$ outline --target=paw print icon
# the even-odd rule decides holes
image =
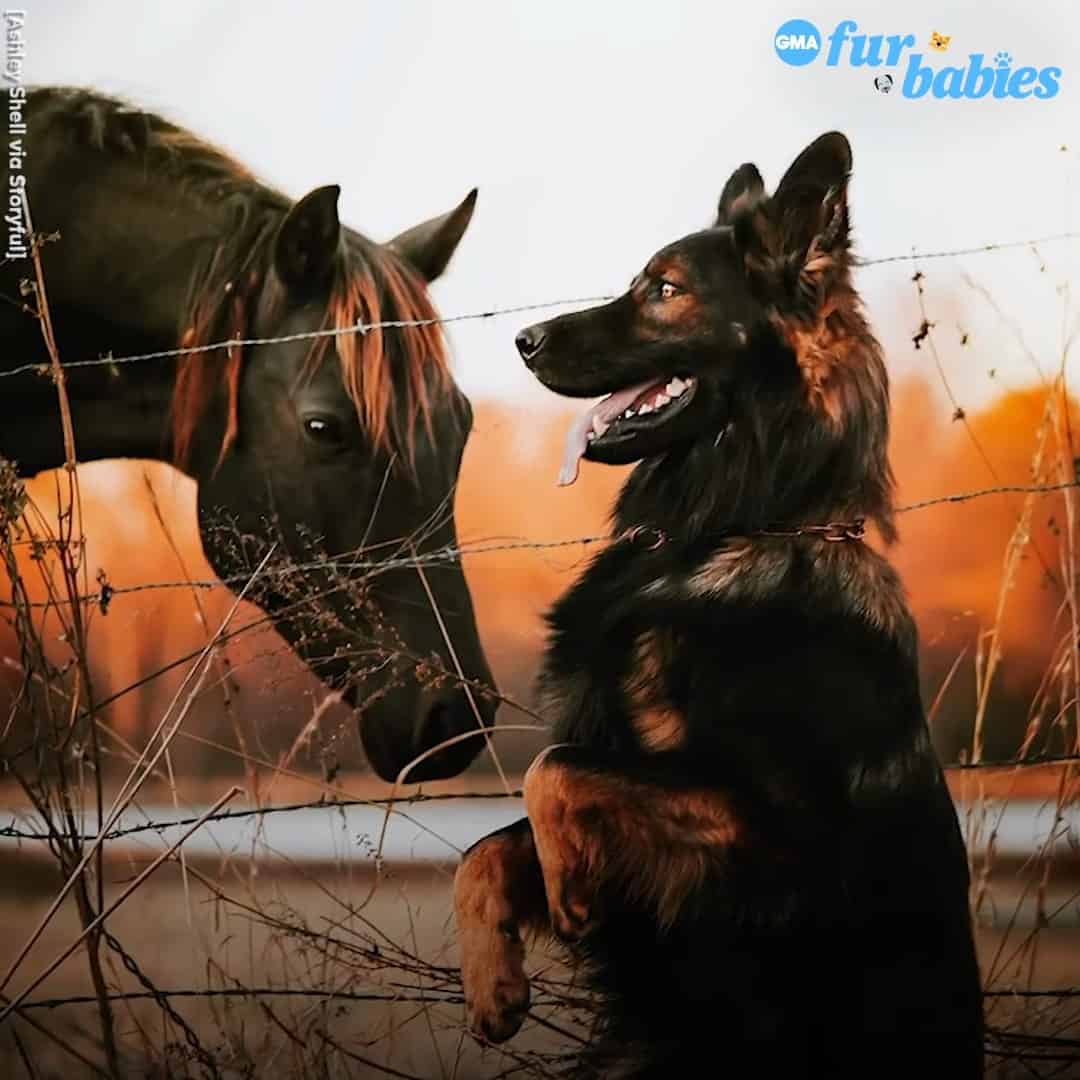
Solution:
[[[994,63],[1001,68],[1009,67],[1012,62],[1012,58],[1010,52],[1004,51],[999,51],[995,54]]]

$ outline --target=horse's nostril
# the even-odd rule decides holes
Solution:
[[[546,341],[546,335],[541,328],[534,326],[522,330],[514,339],[519,352],[527,364],[539,354]]]

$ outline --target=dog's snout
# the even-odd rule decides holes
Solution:
[[[547,338],[546,334],[541,326],[531,326],[518,333],[515,339],[516,346],[527,365],[531,366],[530,361],[534,360],[542,350]]]

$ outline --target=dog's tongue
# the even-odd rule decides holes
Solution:
[[[610,424],[640,396],[656,384],[656,380],[650,380],[618,391],[601,400],[578,419],[571,428],[566,438],[563,458],[558,480],[558,486],[568,486],[576,481],[579,471],[579,463],[588,446],[588,434],[593,428],[594,418],[605,424]]]

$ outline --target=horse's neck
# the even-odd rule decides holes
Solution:
[[[48,135],[43,133],[41,157],[28,156],[27,189],[36,232],[58,235],[41,249],[50,303],[94,313],[125,332],[169,339],[174,344],[180,327],[193,269],[209,256],[228,228],[228,206],[171,178],[149,172],[138,156],[120,157],[75,146],[47,147]]]
[[[172,360],[156,360],[138,363],[65,369],[65,388],[74,426],[76,459],[82,462],[119,458],[170,459],[169,414],[175,368]],[[8,319],[4,317],[0,331],[4,344],[0,365],[0,456],[16,462],[20,474],[27,476],[62,465],[66,461],[57,389],[47,372],[48,354],[40,344],[40,329],[32,319],[14,335],[5,332]],[[53,313],[59,336],[61,358],[69,351],[64,345],[75,339],[70,329],[71,320],[64,313]],[[116,356],[140,351],[146,339],[123,336],[114,339]],[[40,365],[42,371],[3,375],[17,366],[12,360]]]
[[[40,154],[41,170],[28,172],[28,193],[36,232],[60,234],[41,248],[46,292],[62,363],[69,363],[174,348],[177,344],[192,274],[199,260],[208,257],[222,228],[221,211],[192,199],[167,197],[129,163],[80,159],[81,169],[63,153]],[[76,367],[67,372],[67,388],[74,420],[77,457],[82,461],[121,457],[162,458],[168,457],[168,411],[176,361],[166,359],[111,366]],[[0,455],[17,461],[21,472],[28,475],[62,464],[65,459],[55,389],[48,378],[27,374],[0,378]],[[0,372],[49,361],[38,320],[6,303],[0,313]],[[33,277],[33,263],[25,260],[8,264],[0,273],[0,292],[14,298],[23,279]]]

